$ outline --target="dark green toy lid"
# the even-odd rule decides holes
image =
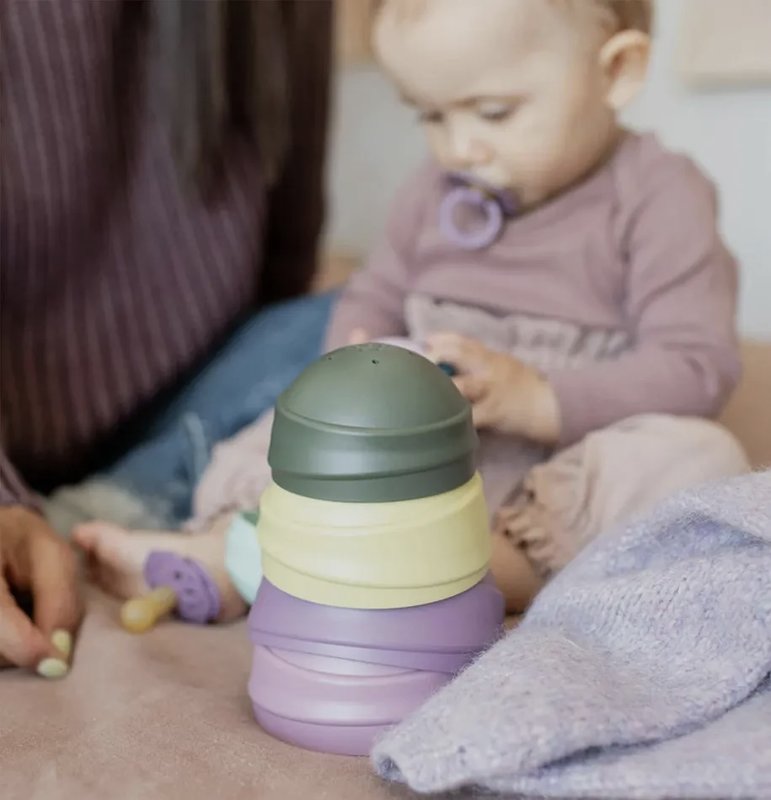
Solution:
[[[269,456],[274,482],[288,491],[308,497],[345,502],[384,502],[425,497],[455,489],[470,480],[474,473],[474,452],[477,442],[469,405],[448,377],[430,361],[403,348],[382,344],[349,346],[325,355],[305,370],[277,401]]]

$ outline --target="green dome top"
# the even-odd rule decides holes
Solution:
[[[275,482],[290,492],[316,498],[352,502],[374,502],[411,499],[454,489],[473,477],[473,457],[476,441],[469,406],[446,375],[427,359],[403,348],[384,344],[367,344],[343,348],[322,357],[304,371],[278,400],[269,456]]]
[[[324,356],[309,367],[278,401],[284,409],[296,415],[328,424],[370,429],[394,429],[415,428],[435,424],[468,412],[468,405],[450,380],[428,360],[403,348],[385,344],[366,344],[342,348]]]

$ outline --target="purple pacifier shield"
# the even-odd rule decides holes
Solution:
[[[439,226],[442,232],[451,242],[464,249],[471,250],[482,249],[492,244],[499,236],[503,228],[505,217],[514,216],[518,210],[517,197],[510,191],[497,188],[475,177],[461,173],[450,173],[446,178],[450,188],[440,204],[439,213]],[[480,224],[467,228],[459,226],[458,215],[464,208],[473,211],[482,218]]]
[[[150,588],[167,587],[172,589],[177,597],[177,614],[182,620],[193,623],[204,624],[213,620],[219,615],[221,601],[218,588],[203,567],[194,560],[166,551],[154,551],[149,554],[144,566],[144,579]]]
[[[477,250],[487,247],[497,239],[503,227],[503,212],[495,200],[486,196],[478,189],[471,187],[456,187],[449,191],[440,204],[439,213],[439,226],[446,238],[458,246],[468,250]],[[460,227],[456,218],[457,214],[465,206],[472,208],[482,216],[482,222],[477,228],[465,229]]]
[[[448,173],[446,177],[447,182],[450,187],[466,186],[475,188],[481,192],[497,201],[505,217],[512,217],[519,213],[519,201],[517,195],[511,190],[498,187],[471,174],[460,171]]]

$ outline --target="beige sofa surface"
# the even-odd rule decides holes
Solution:
[[[391,800],[410,796],[402,788],[385,785],[372,775],[366,760],[329,757],[302,751],[272,740],[254,724],[244,689],[251,659],[245,624],[197,629],[169,623],[142,637],[127,635],[117,626],[117,605],[94,592],[89,597],[89,611],[79,639],[75,668],[66,680],[53,684],[13,670],[0,673],[0,796],[5,800],[198,800]],[[741,438],[756,465],[771,464],[771,345],[746,345],[746,376],[724,419]]]

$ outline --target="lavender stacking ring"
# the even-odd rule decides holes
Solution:
[[[442,601],[424,605],[394,609],[363,610],[320,605],[297,598],[280,590],[267,581],[263,581],[250,614],[249,627],[252,644],[364,661],[377,664],[452,673],[456,672],[500,636],[504,612],[503,597],[489,577],[467,591]]]
[[[261,632],[253,636],[254,645],[295,653],[332,658],[365,664],[409,670],[419,670],[440,673],[450,677],[457,673],[475,657],[476,653],[463,651],[453,652],[436,652],[404,651],[397,649],[378,649],[359,646],[339,645],[313,641],[303,641]]]
[[[176,612],[182,620],[199,624],[204,624],[213,620],[218,616],[220,609],[220,595],[217,587],[202,567],[193,560],[165,551],[156,551],[149,554],[144,567],[144,579],[150,588],[167,587],[173,590],[177,598]]]
[[[254,652],[249,691],[256,720],[271,735],[307,749],[344,755],[366,755],[378,735],[413,711],[448,681],[449,675],[424,671],[413,671],[309,654],[302,654],[256,646]]]
[[[319,605],[291,596],[263,579],[249,617],[249,627],[254,654],[249,690],[257,721],[274,736],[307,748],[351,755],[367,754],[375,736],[413,710],[500,636],[504,614],[503,598],[489,576],[471,589],[439,602],[406,608],[366,610]]]

